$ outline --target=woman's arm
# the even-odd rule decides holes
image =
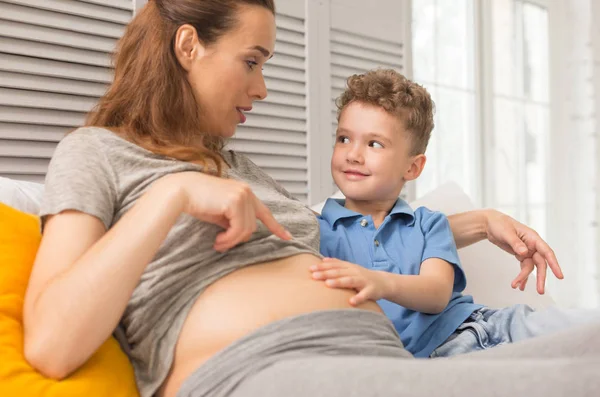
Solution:
[[[448,216],[448,220],[458,248],[462,248],[484,239],[488,240],[505,251],[515,256],[520,263],[521,271],[511,284],[513,288],[524,290],[528,277],[536,267],[537,269],[537,291],[542,295],[545,291],[545,283],[548,266],[556,277],[560,279],[564,277],[554,252],[546,242],[534,230],[506,215],[498,211],[489,209],[482,209]]]
[[[148,191],[124,217],[106,234],[102,221],[92,216],[76,211],[65,211],[48,219],[32,273],[24,304],[25,356],[29,363],[43,374],[56,379],[62,379],[84,363],[113,332],[142,273],[182,211],[184,203],[180,192],[172,188],[165,188],[164,183],[158,183]]]
[[[456,244],[457,248],[463,248],[487,238],[487,230],[486,226],[487,222],[486,210],[476,210],[447,216]]]
[[[106,233],[103,224],[99,219],[77,211],[65,211],[48,219],[40,248],[34,266],[24,304],[25,356],[29,363],[43,374],[56,379],[64,378],[84,363],[114,331],[146,266],[152,259],[171,228],[182,213],[187,213],[201,220],[222,226],[226,230],[217,235],[214,250],[225,251],[240,243],[247,241],[256,229],[256,219],[260,220],[275,234],[284,239],[292,238],[244,183],[192,172],[167,176],[158,181],[144,194],[121,220]]]

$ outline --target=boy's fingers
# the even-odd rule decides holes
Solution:
[[[345,276],[333,279],[328,279],[324,282],[327,286],[337,288],[346,288],[351,289],[356,288],[360,288],[361,284],[359,280],[355,277],[349,276]]]
[[[365,288],[362,290],[357,294],[351,298],[350,299],[350,303],[354,306],[361,304],[365,302],[370,299],[371,290],[369,288]]]
[[[313,272],[312,276],[316,279],[335,279],[349,275],[344,270],[340,269],[332,269],[330,270]]]
[[[315,279],[336,279],[344,276],[348,276],[349,274],[342,269],[331,269],[333,270],[318,271],[314,271],[311,276]]]
[[[328,261],[327,262],[323,261],[309,267],[309,270],[314,272],[315,271],[322,271],[332,269],[342,268],[338,262]]]

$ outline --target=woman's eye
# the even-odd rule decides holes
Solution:
[[[254,69],[258,64],[258,63],[254,61],[249,60],[247,61],[246,62],[250,70],[254,70]]]
[[[380,143],[376,141],[371,141],[369,144],[369,146],[376,148],[383,148],[383,145]]]

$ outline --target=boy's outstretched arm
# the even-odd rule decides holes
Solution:
[[[387,284],[384,298],[409,309],[430,314],[437,314],[442,312],[448,304],[452,295],[455,273],[453,266],[445,260],[437,258],[429,258],[422,263],[419,275],[400,275],[392,273],[386,273],[382,272],[387,280]]]
[[[454,280],[454,270],[451,264],[439,258],[429,258],[422,263],[419,275],[403,275],[367,269],[352,263],[332,258],[325,258],[319,265],[311,266],[312,279],[325,281],[326,286],[333,288],[353,289],[358,292],[350,300],[351,305],[358,305],[368,300],[386,299],[409,309],[430,314],[436,314],[442,312],[446,307],[451,297]]]

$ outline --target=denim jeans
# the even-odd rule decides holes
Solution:
[[[482,308],[477,310],[441,345],[432,353],[429,357],[447,357],[477,351],[542,335],[562,330],[569,327],[594,322],[600,322],[600,310],[570,309],[562,309],[555,307],[536,311],[526,305],[515,305],[510,307],[499,309]]]

